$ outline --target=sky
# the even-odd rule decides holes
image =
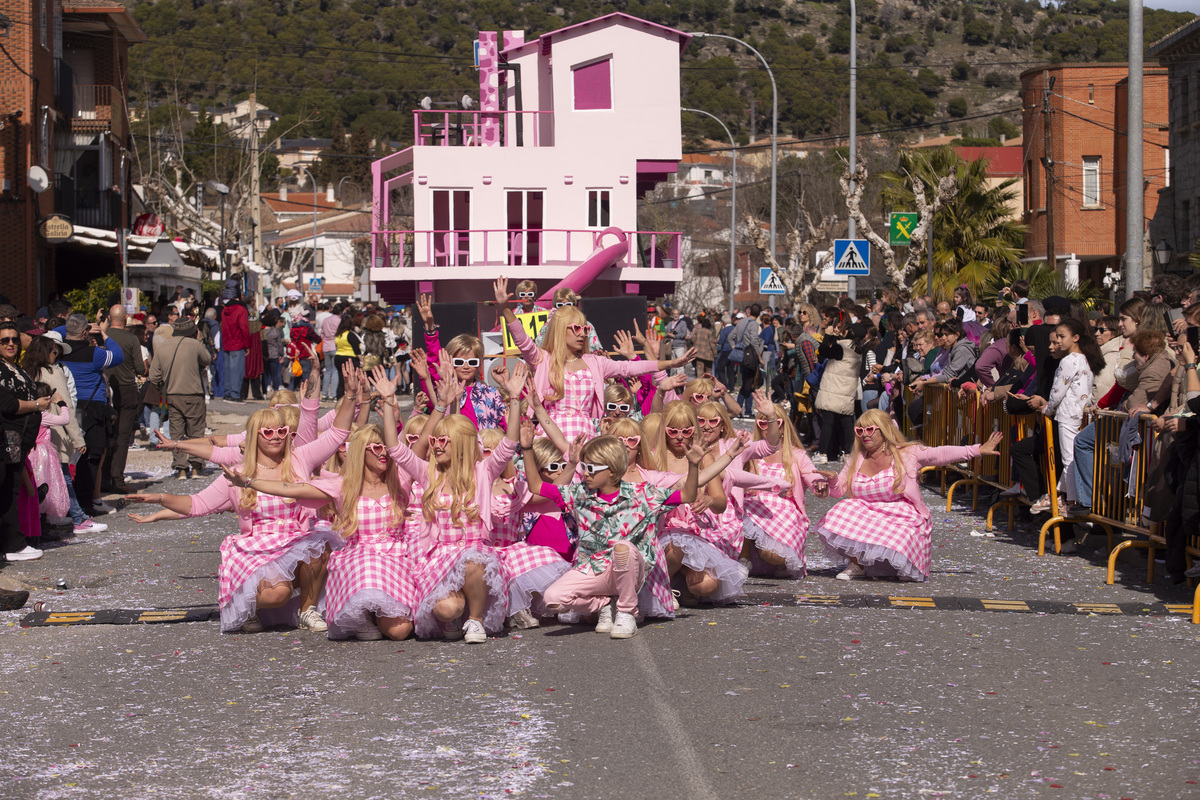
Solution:
[[[1200,4],[1195,0],[1144,0],[1144,6],[1148,8],[1172,10],[1173,11],[1189,11],[1195,13],[1200,11]]]

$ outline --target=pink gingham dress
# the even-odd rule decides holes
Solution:
[[[833,506],[820,523],[818,533],[831,560],[845,564],[853,556],[865,569],[869,577],[897,577],[903,580],[928,581],[931,561],[932,522],[901,494],[894,492],[894,471],[890,466],[874,476],[866,477],[859,473],[854,480],[854,497],[843,499]]]
[[[803,507],[792,497],[782,497],[775,493],[760,491],[746,498],[743,521],[743,531],[746,539],[753,541],[757,549],[764,550],[786,559],[785,567],[792,577],[803,577],[806,567],[804,550],[810,523]],[[761,460],[757,465],[760,475],[781,480],[787,480],[786,467],[781,463],[767,463]],[[805,489],[800,484],[793,490],[802,494]]]
[[[565,436],[568,442],[573,442],[577,436],[582,435],[589,439],[596,436],[596,420],[603,414],[596,408],[592,376],[589,369],[585,368],[574,372],[564,372],[563,397],[556,401],[545,403],[546,410]],[[539,424],[538,429],[539,435],[545,435]]]
[[[327,546],[335,549],[341,546],[342,540],[326,526],[308,529],[313,513],[294,500],[258,493],[255,507],[251,511],[249,532],[235,534],[225,538],[220,546],[219,587],[218,605],[221,615],[221,628],[223,632],[238,630],[256,611],[257,590],[262,581],[272,584],[294,580],[299,565],[320,556]],[[274,620],[263,619],[263,625],[275,624]]]
[[[414,566],[407,556],[404,525],[394,526],[388,522],[394,499],[386,495],[378,500],[363,496],[357,502],[357,533],[347,539],[345,547],[331,555],[328,566],[329,574],[326,586],[326,620],[329,626],[328,637],[332,639],[345,639],[376,627],[371,618],[372,613],[380,617],[410,619],[418,600]]]
[[[533,594],[541,595],[555,581],[570,569],[571,564],[552,548],[528,544],[521,526],[523,509],[530,496],[525,481],[515,478],[504,480],[512,486],[511,494],[494,494],[492,500],[492,529],[490,541],[500,558],[502,573],[508,592],[507,616],[511,616],[534,605]],[[535,611],[545,610],[537,607]]]

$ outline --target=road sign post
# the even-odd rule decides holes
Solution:
[[[770,267],[762,267],[760,270],[760,293],[766,295],[786,295],[786,287],[778,275]]]
[[[891,212],[889,223],[889,245],[894,246],[911,246],[911,235],[918,222],[918,215],[913,212]]]
[[[865,239],[836,239],[834,253],[834,274],[845,276],[866,276],[870,274],[870,248],[869,241]]]
[[[323,288],[324,280],[323,278],[310,278],[308,285],[308,292],[311,294],[323,294],[324,292]]]

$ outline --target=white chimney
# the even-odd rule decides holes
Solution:
[[[287,201],[288,197],[288,188],[286,184],[281,184],[279,190],[279,199],[282,201]]]
[[[1003,145],[1004,145],[1006,141],[1006,134],[1002,133],[999,136],[999,140],[1002,146]]]
[[[335,186],[331,183],[327,185],[326,198],[327,202],[331,203],[335,202]]]

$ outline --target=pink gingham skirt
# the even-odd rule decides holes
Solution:
[[[857,476],[854,483],[854,497],[841,500],[826,514],[817,531],[831,560],[847,563],[852,556],[865,568],[869,577],[895,577],[903,580],[928,581],[931,561],[932,523],[920,515],[916,508],[893,492],[893,473],[891,467],[872,477]]]
[[[388,618],[411,619],[418,597],[413,565],[405,555],[403,541],[388,537],[369,537],[361,534],[352,538],[343,549],[332,554],[329,561],[329,575],[326,587],[326,620],[329,626],[329,639],[349,638],[376,626],[370,614]]]
[[[791,577],[803,577],[805,573],[805,556],[804,551],[810,520],[792,497],[782,497],[770,492],[760,491],[746,498],[743,523],[744,537],[754,542],[755,547],[784,558],[787,571]],[[784,465],[758,462],[761,475],[784,478]],[[795,491],[802,492],[804,487],[796,487]]]

